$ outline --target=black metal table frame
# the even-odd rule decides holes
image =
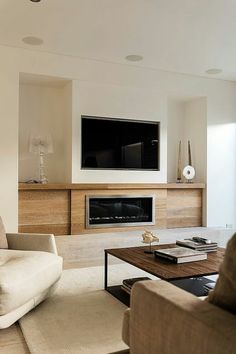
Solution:
[[[104,290],[108,292],[116,298],[123,303],[128,306],[130,305],[130,297],[128,293],[121,289],[121,285],[118,285],[108,286],[108,254],[107,250],[104,250],[104,256],[105,254],[104,263]],[[163,279],[187,291],[192,292],[188,290],[187,289],[189,284],[190,286],[192,282],[195,282],[194,286],[196,291],[191,293],[197,296],[203,296],[207,295],[206,291],[203,287],[204,284],[214,282],[214,281],[207,279],[208,278],[197,276],[199,277],[186,278],[178,280],[171,280]],[[113,255],[110,255],[119,259],[121,259],[120,258]],[[159,277],[155,276],[159,279],[161,278]],[[142,269],[138,267],[137,267],[135,268]],[[131,263],[125,262],[129,264]]]

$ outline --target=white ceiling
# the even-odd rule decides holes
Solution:
[[[232,80],[236,80],[236,0],[43,0],[39,3],[34,3],[29,0],[0,0],[0,44],[25,48],[32,48],[38,50],[99,60],[190,74]],[[22,38],[27,36],[35,36],[44,39],[44,44],[40,46],[30,46],[22,42]],[[127,62],[124,58],[130,54],[138,54],[144,56],[144,61],[137,63]],[[204,72],[210,68],[219,68],[223,70],[223,74],[213,75],[208,75]]]

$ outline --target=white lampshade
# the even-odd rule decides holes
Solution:
[[[53,145],[52,138],[50,134],[42,135],[35,135],[31,134],[29,141],[29,152],[38,154],[43,153],[41,154],[46,154],[53,153]]]

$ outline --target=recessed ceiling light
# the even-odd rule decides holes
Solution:
[[[21,40],[25,43],[31,45],[35,45],[35,46],[43,44],[43,40],[41,38],[30,36],[26,37],[25,37]]]
[[[135,62],[143,60],[143,57],[140,55],[129,55],[124,58],[129,61]]]
[[[209,74],[214,75],[222,73],[222,69],[216,68],[213,68],[206,70],[206,73]]]
[[[31,2],[35,2],[36,3],[42,1],[40,0],[30,0]]]

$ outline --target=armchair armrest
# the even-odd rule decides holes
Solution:
[[[129,332],[129,344],[132,353],[139,354],[149,354],[153,353],[170,354],[176,353],[183,354],[210,354],[208,353],[220,354],[224,353],[231,354],[235,353],[236,343],[236,316],[206,301],[201,300],[195,296],[167,282],[158,280],[160,281],[148,281],[136,283],[133,288],[131,294],[131,305],[130,314],[126,313],[126,320],[129,320],[128,330]]]
[[[50,234],[40,234],[20,233],[6,233],[8,244],[9,249],[19,250],[40,251],[48,252],[57,254],[57,249],[54,235]]]

